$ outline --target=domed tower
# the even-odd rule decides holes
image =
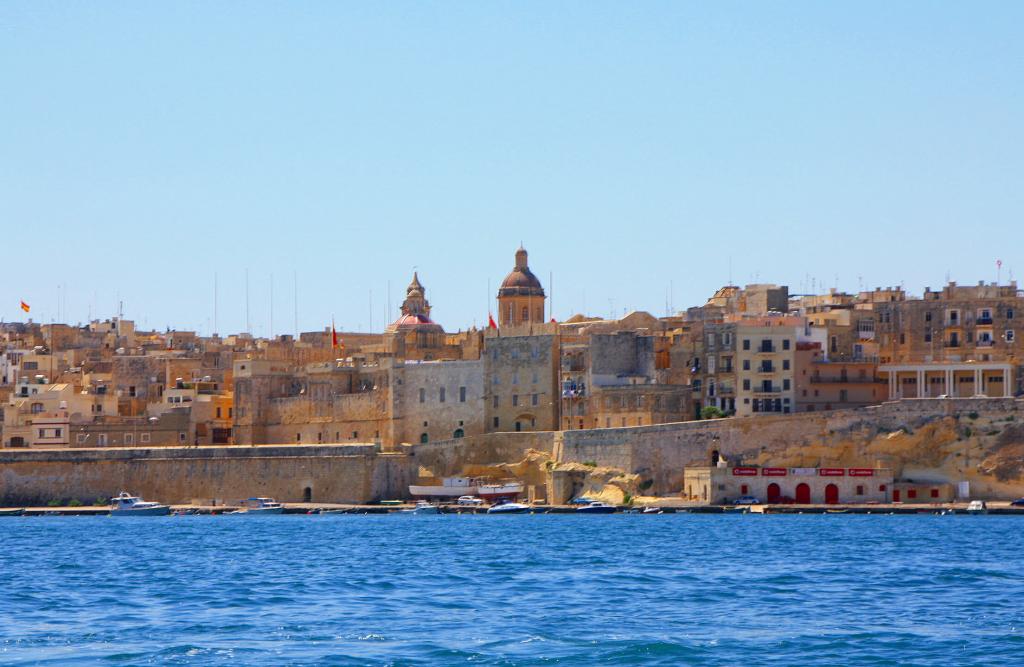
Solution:
[[[425,289],[418,280],[418,276],[415,272],[412,281],[407,288],[406,298],[401,307],[401,316],[387,327],[386,331],[403,333],[414,332],[418,334],[427,335],[431,334],[439,336],[444,334],[443,328],[438,324],[433,322],[429,316],[431,308],[425,297]]]
[[[521,247],[515,252],[515,266],[502,283],[498,291],[499,321],[501,326],[510,326],[533,322],[538,323],[544,322],[545,294],[540,282],[528,267],[528,253]]]

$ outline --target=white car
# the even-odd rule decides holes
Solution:
[[[480,506],[485,502],[481,499],[473,496],[462,496],[457,499],[457,504],[463,506]]]

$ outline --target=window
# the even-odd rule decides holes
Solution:
[[[860,496],[864,495],[864,486],[859,484],[856,488],[856,495]]]
[[[535,384],[539,381],[539,377],[537,372],[535,370],[532,374],[532,376],[531,380],[533,384]]]
[[[83,433],[78,433],[80,434],[76,434],[76,443],[79,444],[83,444],[87,441],[88,435]]]
[[[789,378],[785,378],[784,380],[783,378],[783,390],[785,391],[789,391],[791,387],[791,382]]]
[[[498,408],[499,406],[499,396],[497,395],[493,395],[492,400],[492,404],[494,408]]]
[[[924,341],[927,342],[931,342],[932,340],[932,334],[930,330],[924,334]]]
[[[510,350],[510,355],[512,359],[518,359],[519,357],[519,350],[514,348]]]
[[[1010,320],[1014,318],[1014,311],[1011,307],[1006,310],[1006,319]]]
[[[459,388],[459,402],[464,403],[466,402],[467,389],[464,385]]]
[[[512,405],[513,407],[518,406],[518,394],[513,394],[512,397]]]
[[[134,445],[134,433],[124,433],[123,440],[125,445]]]
[[[494,417],[493,420],[493,426],[494,428],[498,428],[499,426],[499,417]]]
[[[228,417],[229,419],[233,418],[233,409],[234,408],[230,407],[228,409]]]
[[[1005,339],[1007,343],[1012,343],[1015,339],[1015,334],[1014,330],[1005,330]]]
[[[743,370],[745,371],[749,371],[751,366],[750,365],[750,360],[748,359],[744,359],[742,365]]]
[[[910,498],[916,498],[917,496],[917,490],[915,489],[908,489],[907,493],[907,497]]]
[[[425,389],[420,387],[419,392],[419,402],[424,404],[425,400]]]
[[[439,388],[439,402],[444,403],[446,399],[446,391],[444,387],[440,387],[442,388]]]
[[[43,412],[44,408],[43,404],[38,402],[31,405],[31,414],[38,414]]]
[[[790,362],[788,359],[784,359],[783,362],[782,366],[783,370],[789,370],[790,368]]]
[[[97,444],[100,446],[106,446],[108,443],[108,435],[104,433],[97,434]]]
[[[722,344],[727,347],[731,345],[731,333],[722,333]]]
[[[708,355],[707,360],[707,374],[715,374],[716,359],[715,355]]]
[[[783,346],[783,350],[789,350],[790,348],[790,341],[789,339],[785,339],[784,338],[782,348]]]
[[[939,496],[939,490],[936,488],[934,488],[930,490],[930,497],[933,498],[938,498]]]
[[[134,386],[129,386],[129,396],[131,397],[135,397],[136,395],[136,387]]]
[[[879,487],[879,492],[884,492],[887,490],[887,486],[884,484],[880,484]]]
[[[222,415],[222,408],[220,407],[216,407],[215,412],[215,418],[220,419],[221,419]]]
[[[932,314],[930,311],[925,313],[925,321],[927,322],[931,322],[932,320]]]
[[[538,394],[534,393],[531,397],[531,402],[532,406],[538,406],[539,396]]]
[[[529,320],[529,311],[528,307],[523,307],[522,310],[522,321],[525,321],[524,322]]]
[[[742,346],[743,350],[750,350],[750,340],[748,339],[744,339],[742,343]]]
[[[513,385],[518,385],[518,373],[516,372],[517,373],[513,373],[512,382]]]
[[[743,390],[748,391],[750,390],[751,386],[750,380],[748,379],[744,379],[743,382]]]

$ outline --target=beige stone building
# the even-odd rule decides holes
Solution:
[[[795,468],[721,465],[709,467],[687,467],[684,473],[682,496],[688,501],[710,504],[729,504],[741,497],[751,496],[763,503],[829,504],[884,503],[892,499],[893,477],[891,469],[866,467],[856,468]]]

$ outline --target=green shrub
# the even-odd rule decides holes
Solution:
[[[633,497],[630,493],[625,493],[623,499],[623,504],[628,505],[632,505],[633,503]]]
[[[583,463],[582,461],[582,465],[589,467],[596,468],[598,464],[594,461],[584,461]]]
[[[58,507],[62,505],[61,501],[58,499],[51,499],[47,504],[47,506],[52,507]]]
[[[971,437],[973,432],[971,428],[969,427],[965,427],[964,430],[964,436],[967,437]]]
[[[107,499],[103,497],[97,497],[93,502],[94,507],[95,506],[101,506],[106,505],[109,503],[108,499]]]
[[[1001,432],[997,429],[993,429],[987,432],[988,433],[986,434],[990,436],[997,435]]]
[[[81,501],[76,498],[72,498],[68,503],[68,507],[80,507],[84,504]]]
[[[716,419],[726,417],[725,412],[714,406],[706,406],[700,411],[701,419]]]

